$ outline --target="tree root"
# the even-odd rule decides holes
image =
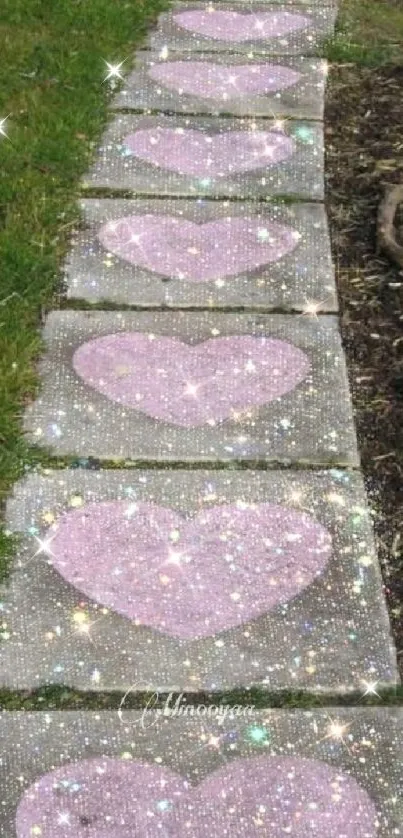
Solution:
[[[388,188],[383,199],[379,205],[377,221],[377,239],[378,247],[384,251],[393,261],[403,268],[403,245],[398,242],[397,237],[400,238],[398,230],[394,225],[394,220],[399,204],[403,202],[403,184],[399,184]]]

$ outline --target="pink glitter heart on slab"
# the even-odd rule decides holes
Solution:
[[[157,128],[140,130],[124,138],[123,144],[132,154],[154,165],[187,175],[198,177],[223,177],[254,170],[287,160],[295,151],[295,142],[282,132],[242,131],[232,131],[221,134],[210,135],[191,129],[173,129],[158,127]]]
[[[121,501],[103,501],[64,513],[51,528],[52,542],[51,563],[66,580],[86,596],[132,620],[174,636],[190,640],[215,634],[256,618],[297,595],[322,572],[331,555],[331,536],[311,515],[283,506],[267,503],[256,505],[223,505],[207,509],[191,519],[186,519],[174,510],[150,503]]]
[[[296,84],[302,78],[301,74],[289,68],[278,65],[265,64],[227,66],[210,62],[186,61],[175,61],[156,65],[149,69],[148,73],[151,78],[165,86],[178,92],[209,99],[227,101],[250,95],[262,95],[282,90]]]
[[[289,227],[272,222],[265,224],[255,218],[230,217],[200,224],[183,219],[162,215],[133,215],[110,221],[103,225],[98,234],[98,238],[105,249],[130,263],[171,278],[184,279],[193,282],[207,282],[213,279],[236,275],[246,271],[250,271],[280,259],[296,247],[299,235]]]
[[[376,838],[376,808],[370,796],[355,780],[337,766],[322,761],[293,756],[263,756],[232,760],[208,774],[196,787],[168,767],[135,760],[129,761],[108,757],[91,758],[64,765],[42,776],[24,792],[17,810],[16,821],[16,838],[33,838],[32,825],[38,826],[40,838],[66,838],[67,834],[80,838],[209,838],[221,836],[233,838],[282,838],[289,833],[294,838]]]
[[[267,404],[294,389],[308,374],[311,365],[305,353],[290,343],[281,340],[247,335],[216,338],[191,346],[175,338],[133,332],[124,332],[95,338],[81,345],[73,355],[73,367],[84,382],[112,401],[147,414],[155,419],[188,428],[216,423],[235,416],[237,412]]]
[[[173,19],[177,25],[191,32],[205,37],[228,42],[239,43],[248,41],[267,40],[284,36],[305,29],[312,24],[311,18],[298,14],[285,11],[277,12],[242,13],[234,11],[213,10],[200,10],[188,11],[174,15]]]

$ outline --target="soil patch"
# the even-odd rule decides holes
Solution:
[[[334,65],[329,74],[326,112],[327,206],[331,228],[333,255],[337,268],[341,313],[342,336],[347,356],[362,463],[369,495],[375,512],[374,521],[387,596],[402,669],[403,665],[403,453],[403,272],[376,250],[376,221],[378,205],[387,184],[403,182],[403,67],[362,68],[350,65]]]

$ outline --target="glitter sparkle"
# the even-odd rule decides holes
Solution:
[[[368,682],[364,681],[363,684],[365,688],[365,692],[363,693],[363,697],[365,697],[369,695],[373,695],[377,697],[377,698],[381,698],[376,689],[378,685],[379,681],[372,682]]]
[[[8,139],[8,135],[5,129],[5,125],[10,116],[10,113],[8,116],[2,119],[0,119],[0,136],[2,136]]]
[[[124,64],[126,59],[121,62],[116,64],[112,64],[106,61],[105,62],[108,69],[108,73],[104,79],[104,83],[110,79],[114,80],[118,79],[122,81],[123,77],[120,71]]]

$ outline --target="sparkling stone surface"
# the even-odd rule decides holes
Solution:
[[[268,690],[303,689],[318,692],[365,690],[364,682],[392,685],[396,680],[396,657],[391,638],[365,493],[359,474],[335,470],[329,472],[297,471],[114,470],[97,471],[80,468],[32,476],[18,485],[7,509],[7,527],[23,537],[2,604],[4,626],[0,684],[26,690],[52,683],[87,690],[142,690],[147,683],[151,689],[212,692],[260,685]]]
[[[171,53],[162,50],[159,54],[144,52],[138,53],[134,70],[124,78],[124,85],[113,101],[114,107],[192,114],[231,114],[241,116],[291,117],[302,119],[323,119],[324,90],[328,63],[316,58],[292,57],[286,56],[269,61],[252,53],[242,56],[223,53]]]
[[[196,35],[236,44],[252,40],[262,40],[266,41],[279,38],[308,28],[311,24],[310,18],[297,12],[287,11],[272,11],[256,12],[232,11],[225,8],[217,8],[212,3],[205,9],[175,13],[173,17],[175,24]]]
[[[277,7],[285,7],[290,6],[301,11],[305,8],[305,11],[309,11],[317,8],[322,9],[325,7],[338,7],[338,0],[260,0],[261,5],[265,5],[266,8],[274,9]],[[232,6],[236,2],[241,3],[245,6],[245,0],[228,0]],[[190,0],[175,0],[178,7],[184,2],[188,3]],[[227,2],[227,0],[222,0],[222,2]]]
[[[200,178],[206,175],[216,178],[221,178],[266,168],[267,164],[274,165],[287,160],[295,154],[296,146],[292,139],[279,131],[232,132],[219,135],[208,135],[190,128],[180,134],[173,128],[157,127],[138,131],[123,138],[123,144],[134,156],[161,168],[187,175]]]
[[[74,238],[66,267],[66,274],[69,297],[84,298],[93,302],[102,300],[153,307],[166,306],[180,308],[222,308],[230,305],[264,309],[277,308],[304,311],[308,300],[320,300],[322,311],[337,311],[337,298],[326,217],[323,206],[315,204],[280,205],[201,200],[152,200],[88,199],[81,202],[83,221]],[[241,228],[244,232],[241,246],[238,232]],[[216,238],[217,231],[221,233],[221,241]]]
[[[236,414],[277,400],[307,378],[311,366],[308,356],[290,343],[273,339],[246,335],[217,337],[192,347],[176,338],[161,336],[150,342],[148,334],[132,332],[124,332],[93,339],[81,345],[74,354],[72,364],[75,371],[85,383],[112,401],[176,426],[191,428],[220,423]]]
[[[393,838],[400,834],[403,825],[400,785],[402,710],[334,708],[333,720],[325,710],[290,712],[233,707],[232,717],[206,716],[207,707],[195,706],[193,717],[179,716],[184,707],[164,707],[158,717],[155,711],[89,712],[3,713],[2,730],[5,745],[1,764],[2,798],[0,806],[0,831],[6,838],[63,838],[70,833],[84,838],[133,838],[133,830],[146,838],[225,835],[247,838],[291,836],[299,838],[326,836],[330,838]]]
[[[165,462],[225,462],[239,460],[267,462],[356,465],[358,461],[347,379],[336,319],[328,316],[261,315],[169,312],[91,312],[65,311],[49,315],[44,333],[47,350],[39,368],[43,384],[38,399],[26,410],[25,425],[31,440],[51,446],[53,451],[78,456]],[[141,356],[133,356],[141,347]]]
[[[39,824],[43,838],[57,838],[65,835],[66,825],[82,838],[86,838],[89,829],[100,838],[132,838],[134,829],[142,835],[166,835],[201,838],[207,834],[217,834],[217,828],[232,836],[249,838],[261,836],[263,825],[273,838],[281,838],[287,832],[298,838],[305,838],[308,830],[311,837],[320,838],[325,830],[328,838],[376,838],[376,808],[369,795],[352,779],[323,762],[299,757],[259,756],[243,760],[239,759],[212,772],[193,789],[183,777],[169,769],[135,760],[101,757],[70,764],[46,774],[27,790],[17,809],[16,828],[18,838],[32,838],[32,824]],[[150,833],[150,815],[153,819]]]
[[[66,580],[84,594],[128,618],[178,637],[190,640],[220,632],[251,619],[294,597],[321,573],[331,554],[331,539],[327,531],[308,515],[277,504],[264,503],[246,509],[228,504],[210,508],[189,521],[168,508],[152,503],[134,504],[134,510],[127,501],[106,501],[87,504],[81,508],[68,511],[48,531],[47,538],[52,538],[51,563]],[[170,534],[176,532],[180,534],[177,543]]]
[[[105,249],[133,265],[142,267],[170,278],[184,279],[193,282],[207,282],[219,276],[223,278],[236,275],[244,271],[255,270],[266,264],[277,261],[297,246],[297,238],[292,228],[272,222],[264,230],[258,219],[230,217],[198,225],[193,222],[156,214],[126,216],[116,221],[108,222],[99,230],[99,239]]]
[[[134,192],[141,195],[204,197],[263,198],[278,196],[293,196],[302,199],[322,200],[324,191],[323,168],[323,128],[320,122],[287,121],[173,116],[145,116],[123,115],[112,121],[104,136],[95,161],[83,184],[84,187],[99,187]]]
[[[234,86],[239,97],[276,92],[294,85],[301,79],[301,74],[287,67],[272,65],[264,63],[238,66],[234,71],[234,67],[205,62],[178,60],[177,61],[161,63],[150,68],[149,74],[152,79],[171,89],[204,98],[221,101],[233,98],[234,94]]]
[[[158,29],[150,35],[149,42],[153,50],[188,51],[195,53],[202,51],[219,51],[229,53],[247,53],[251,51],[268,56],[294,54],[309,55],[318,53],[324,39],[330,37],[334,30],[336,11],[332,6],[289,6],[285,9],[268,7],[266,3],[254,2],[253,9],[240,7],[238,2],[212,3],[190,2],[173,8],[160,16]]]

